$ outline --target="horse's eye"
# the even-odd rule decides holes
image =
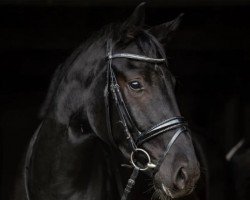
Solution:
[[[143,88],[142,84],[138,81],[132,81],[128,83],[130,88],[133,90],[137,90],[137,91],[142,89]]]

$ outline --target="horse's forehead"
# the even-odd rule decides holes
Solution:
[[[130,53],[137,54],[141,54],[143,53],[135,42],[132,42],[128,44],[128,45],[120,47],[118,45],[117,49],[114,49],[115,52],[112,53],[118,53],[115,51],[119,51],[121,53]]]
[[[114,69],[121,73],[125,75],[125,74],[129,76],[130,75],[136,73],[144,74],[145,73],[151,73],[153,69],[154,71],[153,64],[151,63],[146,62],[142,61],[139,61],[131,59],[125,58],[118,58],[120,59],[115,59],[112,61],[114,66]],[[151,65],[153,66],[150,66]]]

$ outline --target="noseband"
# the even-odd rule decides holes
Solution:
[[[159,169],[164,159],[168,153],[171,147],[174,143],[180,134],[188,131],[186,122],[183,117],[179,116],[167,119],[155,125],[149,129],[145,131],[141,132],[137,127],[134,122],[127,108],[126,104],[124,100],[118,83],[114,72],[112,66],[112,60],[115,59],[124,58],[139,61],[151,63],[156,65],[160,63],[166,63],[166,58],[153,58],[135,54],[125,53],[112,53],[112,42],[108,40],[107,45],[107,60],[108,64],[107,71],[107,83],[105,88],[104,97],[105,95],[106,115],[107,127],[110,141],[116,146],[112,132],[110,115],[109,106],[109,93],[110,91],[113,100],[114,100],[116,108],[118,112],[121,123],[122,123],[123,129],[129,144],[131,153],[130,161],[134,169],[130,177],[122,195],[121,200],[126,200],[133,186],[138,175],[139,171],[153,170],[153,173],[156,173]],[[157,162],[152,164],[150,155],[145,150],[140,147],[145,142],[152,139],[157,136],[167,132],[171,130],[175,130],[175,133],[168,144],[163,154]],[[140,154],[138,153],[143,154],[147,160],[147,164],[142,167],[138,165],[135,159],[135,154]]]

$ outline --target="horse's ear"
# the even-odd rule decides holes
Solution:
[[[124,22],[122,26],[122,30],[125,32],[128,37],[134,37],[136,33],[140,30],[141,30],[144,25],[145,21],[145,2],[143,2],[137,6],[130,17]]]
[[[155,26],[148,30],[151,34],[155,36],[158,40],[160,42],[163,44],[164,44],[170,40],[172,36],[172,32],[173,34],[177,29],[181,21],[184,14],[182,12],[178,17],[171,21]]]

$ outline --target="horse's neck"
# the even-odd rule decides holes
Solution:
[[[114,178],[108,173],[111,169],[108,163],[108,154],[106,154],[104,146],[99,139],[91,135],[82,135],[74,130],[58,123],[52,120],[45,120],[39,132],[37,140],[34,146],[33,153],[29,168],[29,185],[31,193],[31,199],[70,199],[74,200],[83,199],[94,199],[98,200],[109,199],[117,199],[116,194],[117,196],[116,188],[112,185],[114,182]]]

